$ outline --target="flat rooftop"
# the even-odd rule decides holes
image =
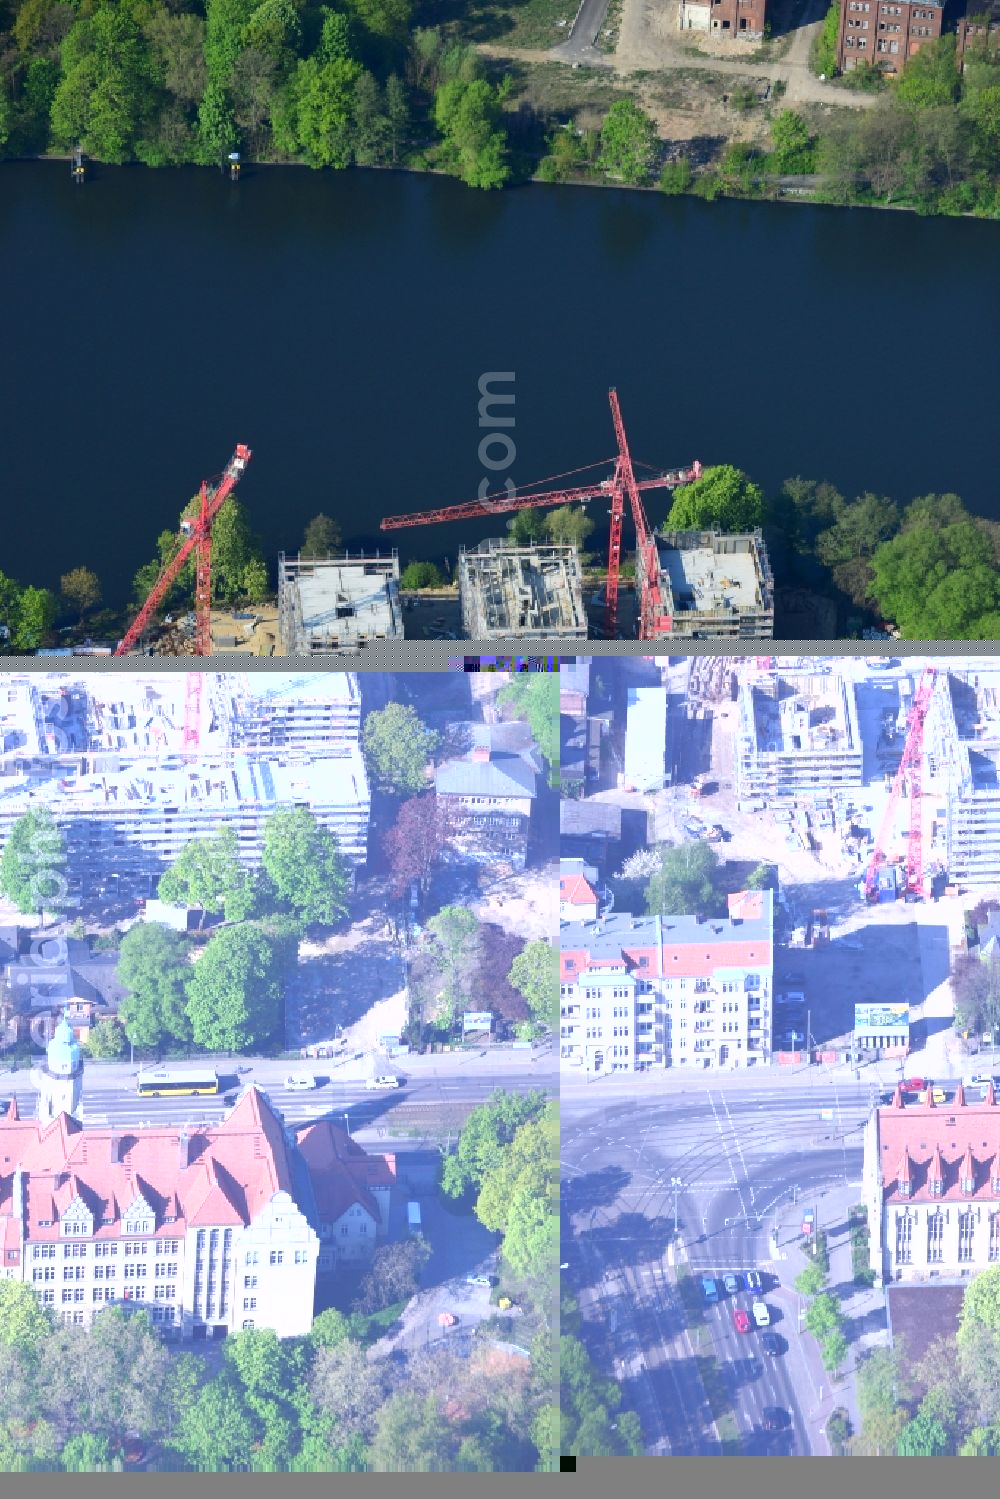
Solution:
[[[575,546],[514,546],[492,539],[473,551],[462,549],[458,565],[464,617],[468,628],[481,638],[511,634],[542,633],[581,638],[587,638],[587,619],[583,601],[580,565]]]
[[[751,729],[757,753],[790,754],[824,751],[839,752],[861,750],[853,701],[853,684],[836,674],[798,675],[789,678],[778,673],[746,685],[752,707]]]
[[[662,544],[659,549],[661,567],[669,581],[675,613],[751,610],[761,606],[761,592],[756,560],[752,551],[718,554],[710,545],[679,550]]]
[[[279,604],[285,633],[284,644],[290,650],[299,642],[311,650],[328,644],[347,645],[382,638],[403,638],[402,614],[398,591],[398,560],[393,553],[389,556],[319,559],[281,558],[279,568]]]

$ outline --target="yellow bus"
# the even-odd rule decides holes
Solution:
[[[139,1097],[178,1096],[200,1094],[217,1094],[219,1090],[219,1080],[215,1071],[187,1072],[168,1070],[154,1070],[138,1074],[136,1090]]]

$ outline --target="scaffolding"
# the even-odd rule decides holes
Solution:
[[[578,552],[573,545],[516,546],[494,538],[471,550],[461,549],[459,560],[459,579],[464,637],[473,640],[501,639],[529,635],[586,640],[588,633]]]
[[[863,786],[864,782],[864,753],[854,681],[832,673],[789,677],[777,671],[763,674],[745,673],[740,680],[735,768],[738,798],[742,801]]]
[[[774,633],[774,595],[773,578],[761,530],[729,536],[718,532],[677,531],[661,533],[658,539],[661,573],[660,588],[666,614],[672,618],[670,638],[710,638],[771,639]]]

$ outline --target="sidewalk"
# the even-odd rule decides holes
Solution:
[[[888,1338],[884,1289],[854,1285],[848,1214],[861,1198],[859,1186],[834,1188],[813,1198],[805,1194],[794,1207],[790,1203],[778,1221],[778,1258],[770,1260],[771,1268],[781,1284],[772,1297],[787,1317],[789,1356],[803,1375],[801,1408],[814,1454],[829,1455],[830,1450],[825,1431],[826,1422],[835,1409],[846,1408],[855,1432],[860,1424],[856,1401],[855,1372],[858,1358],[869,1348],[885,1342]],[[804,1328],[800,1331],[799,1312],[805,1310],[806,1302],[794,1289],[794,1280],[810,1261],[799,1243],[803,1207],[816,1207],[819,1230],[826,1234],[830,1271],[826,1288],[841,1302],[849,1351],[843,1367],[834,1380],[823,1367],[820,1345]]]

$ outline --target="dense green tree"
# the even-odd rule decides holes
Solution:
[[[385,90],[385,106],[387,126],[387,140],[390,163],[394,166],[398,164],[407,144],[411,128],[411,112],[409,98],[405,84],[398,74],[392,72],[386,81]]]
[[[206,27],[204,45],[204,54],[210,82],[220,88],[227,85],[237,58],[245,43],[247,27],[260,0],[205,0]]]
[[[953,106],[958,96],[960,81],[956,57],[955,35],[945,35],[940,38],[923,43],[918,52],[908,59],[895,86],[895,97],[902,103],[915,110],[930,108],[936,106]]]
[[[316,168],[344,168],[351,164],[353,153],[352,115],[355,84],[362,71],[358,63],[349,58],[336,57],[325,63],[314,56],[300,61],[285,93],[281,112],[276,111],[274,120],[275,138],[280,150],[289,155],[301,154],[309,165]]]
[[[418,1291],[420,1274],[430,1257],[430,1247],[421,1234],[395,1243],[385,1244],[376,1249],[369,1267],[361,1282],[355,1304],[358,1312],[370,1315],[401,1302],[408,1301]],[[314,1388],[314,1398],[321,1402]]]
[[[680,844],[676,847],[663,846],[660,869],[649,881],[646,891],[647,910],[652,914],[669,916],[689,913],[711,915],[719,905],[719,896],[714,883],[718,872],[718,858],[711,846],[702,842]]]
[[[16,1351],[18,1355],[27,1360],[27,1366],[31,1367],[54,1328],[53,1318],[49,1310],[40,1304],[31,1283],[5,1279],[0,1281],[0,1345]]]
[[[178,14],[163,10],[154,10],[143,22],[144,32],[151,45],[154,57],[161,71],[165,86],[171,95],[184,106],[196,106],[204,94],[207,78],[204,52],[205,36],[205,22],[202,16],[184,12]]]
[[[821,1340],[821,1355],[824,1368],[831,1373],[835,1373],[843,1364],[848,1352],[848,1345],[846,1337],[840,1329],[834,1329]]]
[[[536,1279],[554,1270],[558,1263],[559,1235],[558,1193],[558,1114],[556,1106],[550,1103],[540,1118],[527,1122],[519,1128],[502,1159],[485,1177],[476,1204],[476,1215],[486,1228],[504,1235],[503,1254],[514,1273]]]
[[[57,1428],[67,1433],[87,1430],[119,1447],[131,1432],[145,1438],[160,1428],[163,1388],[171,1357],[146,1312],[112,1305],[97,1313],[90,1327],[59,1326],[41,1349],[38,1375],[48,1416]]]
[[[234,603],[244,591],[246,571],[251,564],[264,562],[259,541],[252,533],[245,508],[233,495],[224,502],[214,521],[212,529],[212,576],[213,594],[220,601],[229,604]]]
[[[78,567],[60,577],[60,592],[66,604],[78,611],[81,625],[87,612],[93,610],[101,600],[101,587],[97,575],[87,567]]]
[[[278,808],[265,823],[262,861],[263,867],[277,894],[302,921],[335,924],[347,915],[350,874],[333,833],[321,826],[307,807]]]
[[[98,1059],[112,1060],[123,1056],[127,1047],[127,1039],[125,1030],[119,1019],[112,1017],[99,1019],[89,1032],[86,1043],[88,1053]]]
[[[208,83],[198,109],[197,123],[198,137],[198,161],[204,165],[220,164],[237,147],[238,133],[230,95],[223,85],[213,80]],[[227,500],[223,508],[232,502]]]
[[[302,559],[322,559],[337,555],[343,548],[341,529],[338,524],[325,514],[321,513],[312,518],[307,524],[299,554]]]
[[[55,595],[48,590],[29,585],[22,590],[19,597],[15,622],[11,629],[11,643],[16,651],[31,653],[48,643],[58,615],[58,607]]]
[[[439,569],[433,563],[422,561],[408,563],[403,570],[400,580],[400,587],[405,590],[418,590],[428,588],[438,588],[443,585],[444,579]]]
[[[950,1454],[952,1449],[947,1432],[939,1421],[930,1419],[918,1414],[904,1427],[899,1436],[897,1447],[897,1455],[933,1456]]]
[[[435,1395],[424,1396],[412,1391],[402,1391],[391,1396],[378,1413],[376,1429],[370,1448],[370,1472],[439,1472],[452,1471],[453,1429],[440,1410],[439,1398]]]
[[[661,170],[658,187],[669,197],[689,193],[695,176],[688,156],[682,155],[665,163]]]
[[[348,10],[371,35],[390,42],[401,43],[407,38],[413,6],[411,0],[347,0]]]
[[[947,525],[908,525],[896,536],[879,546],[872,558],[872,592],[886,618],[894,619],[905,639],[995,639],[995,618],[1000,611],[1000,580],[992,552],[981,531],[971,520]]]
[[[795,1290],[801,1295],[809,1297],[818,1295],[823,1289],[827,1281],[827,1273],[817,1261],[811,1260],[796,1277],[794,1283]]]
[[[438,998],[443,1023],[450,1026],[456,1019],[461,1006],[481,1007],[477,987],[477,973],[481,944],[480,926],[475,914],[466,907],[450,905],[444,907],[426,923],[427,936],[433,944],[440,965],[439,976],[441,988]]]
[[[122,0],[122,4],[103,6],[77,21],[62,43],[63,76],[52,103],[52,126],[55,142],[67,148],[79,142],[88,153],[99,160],[119,164],[131,159],[152,111],[155,82],[150,47],[139,23],[140,7],[132,0]]]
[[[222,1472],[249,1468],[254,1432],[252,1419],[231,1376],[219,1376],[203,1386],[183,1411],[170,1444],[199,1472]]]
[[[507,529],[513,543],[517,545],[529,545],[545,537],[545,518],[540,510],[531,508],[514,512],[507,522]]]
[[[445,1160],[442,1176],[442,1191],[450,1197],[459,1198],[472,1187],[479,1188],[490,1173],[500,1168],[507,1150],[521,1127],[540,1116],[546,1105],[545,1095],[540,1092],[513,1094],[498,1089],[486,1103],[473,1110],[466,1120],[459,1137],[455,1153]]]
[[[359,75],[354,85],[353,112],[353,126],[355,161],[359,166],[378,166],[385,163],[389,154],[389,130],[382,91],[376,78],[366,70]]]
[[[119,980],[128,992],[121,1001],[119,1015],[130,1041],[141,1048],[157,1048],[171,1041],[188,1042],[191,1037],[191,1026],[187,1014],[187,984],[192,975],[187,943],[181,934],[157,922],[140,922],[133,926],[122,939],[117,974]]]
[[[548,539],[554,544],[574,546],[582,553],[586,541],[595,529],[594,523],[582,507],[563,506],[548,513],[545,518],[544,527]]]
[[[992,1266],[973,1277],[964,1290],[958,1334],[958,1346],[968,1343],[977,1328],[982,1327],[993,1333],[1000,1333],[1000,1266]]]
[[[65,904],[67,859],[65,839],[48,807],[29,810],[16,820],[6,840],[0,860],[0,892],[23,914],[37,912],[44,918],[44,910],[57,911]]]
[[[564,1335],[559,1338],[559,1371],[561,1424],[560,1453],[581,1456],[615,1456],[641,1452],[641,1442],[635,1447],[636,1430],[634,1421],[624,1424],[619,1414],[621,1392],[615,1383],[598,1375],[583,1344],[577,1337]]]
[[[598,164],[607,174],[630,185],[637,185],[650,181],[659,145],[655,122],[632,99],[618,99],[611,105],[601,128],[601,148]]]
[[[711,529],[726,532],[745,532],[761,526],[764,520],[765,498],[762,490],[741,471],[729,464],[706,469],[698,479],[678,489],[666,521],[667,530],[696,530]]]
[[[276,70],[287,68],[302,45],[302,31],[301,6],[294,0],[263,0],[256,7],[243,29],[242,36],[243,50],[241,57],[249,50],[269,59]],[[233,66],[234,72],[239,62],[238,58]]]
[[[811,62],[814,72],[823,78],[832,78],[837,70],[837,55],[840,15],[840,0],[833,0],[824,18],[822,26],[813,46]]]
[[[158,897],[168,904],[201,909],[202,915],[200,925],[204,925],[205,913],[225,914],[227,921],[245,920],[253,908],[255,899],[253,880],[239,861],[238,837],[233,826],[223,825],[214,834],[188,842],[171,868],[159,879]]]
[[[805,120],[795,110],[785,109],[778,114],[771,123],[772,149],[770,163],[772,170],[781,174],[801,174],[813,172],[815,164],[814,142]]]
[[[304,1376],[306,1360],[302,1346],[295,1341],[279,1339],[272,1328],[243,1329],[227,1338],[223,1352],[227,1364],[239,1381],[247,1408],[267,1423],[274,1420],[289,1397],[290,1392]]]
[[[337,1346],[349,1337],[349,1322],[342,1312],[334,1308],[326,1308],[314,1318],[308,1337],[310,1344],[317,1350]]]
[[[262,559],[254,559],[249,562],[244,569],[242,581],[242,588],[248,600],[252,603],[259,604],[268,598],[272,591],[267,565]]]
[[[244,131],[252,155],[259,157],[262,153],[278,80],[278,64],[270,53],[258,47],[246,47],[237,57],[230,77],[229,90],[236,124]]]
[[[384,709],[368,713],[362,727],[361,743],[370,777],[379,789],[394,795],[402,795],[420,792],[428,786],[429,764],[439,745],[439,735],[426,727],[413,707],[392,701]]]
[[[84,1432],[70,1437],[63,1447],[60,1457],[63,1469],[68,1472],[101,1472],[114,1471],[116,1455],[107,1437],[89,1432]],[[121,1471],[122,1466],[120,1456],[117,1461],[117,1471]]]
[[[833,1294],[827,1292],[817,1295],[808,1306],[805,1314],[804,1323],[808,1331],[820,1342],[834,1332],[842,1330],[843,1317],[839,1302]]]
[[[526,720],[538,749],[551,768],[552,774],[557,776],[560,750],[559,729],[559,683],[556,674],[536,673],[515,673],[497,695],[498,703],[512,708],[516,717]]]
[[[206,1050],[231,1054],[250,1050],[274,1035],[281,1021],[285,974],[281,951],[265,934],[252,924],[221,929],[212,939],[194,967],[188,990],[188,1013],[196,1044]]]
[[[559,951],[547,941],[530,941],[514,960],[508,977],[510,984],[524,996],[538,1027],[554,1031],[559,1026]]]
[[[441,84],[435,93],[434,118],[442,137],[440,152],[443,165],[469,186],[487,189],[501,188],[509,178],[510,168],[507,156],[507,135],[502,124],[501,92],[479,77],[467,83],[458,77]]]

